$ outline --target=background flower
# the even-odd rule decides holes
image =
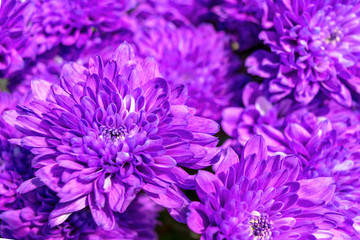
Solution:
[[[223,32],[216,32],[212,25],[206,24],[198,26],[200,27],[186,26],[178,27],[172,23],[158,17],[147,19],[135,34],[133,42],[141,56],[152,56],[158,61],[160,73],[168,80],[171,86],[175,86],[181,84],[186,86],[190,98],[187,103],[191,107],[196,108],[196,114],[201,116],[219,120],[221,116],[222,107],[230,105],[234,93],[229,92],[234,88],[236,81],[240,78],[235,75],[235,69],[240,66],[240,62],[232,52],[229,40]]]
[[[30,25],[32,14],[33,16],[34,4],[30,1],[23,2],[16,0],[3,0],[0,6],[0,82],[8,81],[8,89],[14,89],[17,84],[22,81],[16,77],[26,66],[27,62],[36,56],[37,50],[30,36]],[[0,84],[4,86],[4,83]]]
[[[33,19],[33,27],[32,31],[34,35],[34,40],[37,44],[41,54],[59,45],[68,46],[74,46],[79,49],[85,45],[88,40],[91,40],[98,30],[102,34],[109,32],[115,32],[128,27],[127,16],[127,12],[136,7],[136,1],[94,1],[90,0],[84,1],[68,1],[40,0],[36,2],[37,10]]]
[[[22,135],[17,130],[6,123],[1,115],[0,116],[0,212],[11,208],[17,199],[18,196],[16,191],[22,182],[34,176],[31,167],[31,161],[33,156],[29,151],[22,147],[11,143],[7,140],[10,138],[19,137]],[[1,114],[6,110],[14,109],[17,103],[27,105],[31,95],[23,96],[16,92],[12,94],[0,91],[0,114]]]
[[[0,229],[3,237],[19,239],[114,239],[126,239],[147,240],[156,239],[156,234],[154,230],[157,223],[156,219],[158,212],[162,209],[144,195],[140,195],[135,199],[124,213],[115,215],[116,221],[115,227],[110,231],[105,230],[97,226],[92,218],[89,209],[85,209],[72,215],[61,224],[55,227],[51,227],[48,223],[49,215],[59,201],[54,192],[45,187],[40,187],[33,191],[24,194],[19,198],[17,206],[10,210],[4,211],[0,216],[0,218],[3,222]]]

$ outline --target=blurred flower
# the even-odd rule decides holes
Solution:
[[[0,91],[0,212],[4,210],[10,209],[17,199],[17,195],[16,191],[17,189],[23,181],[33,177],[33,173],[31,169],[31,162],[33,155],[27,150],[20,146],[12,144],[7,140],[10,138],[22,136],[16,129],[7,124],[1,116],[4,111],[15,108],[16,104],[28,104],[29,97],[25,95],[25,97],[15,93],[12,94]]]
[[[106,230],[114,229],[115,222],[114,212],[124,212],[140,190],[144,190],[156,203],[168,208],[173,217],[184,222],[182,209],[187,203],[187,199],[177,187],[188,189],[194,188],[193,177],[180,167],[196,169],[208,166],[217,161],[220,149],[216,148],[217,138],[213,136],[219,129],[218,123],[208,119],[194,116],[195,110],[183,104],[189,98],[184,94],[182,85],[170,89],[166,80],[159,77],[156,63],[153,58],[148,58],[140,64],[136,62],[133,49],[125,42],[115,51],[113,60],[104,64],[99,56],[89,61],[89,69],[75,63],[65,64],[61,74],[60,85],[41,80],[32,80],[32,89],[35,99],[31,104],[31,108],[18,106],[18,110],[6,111],[3,117],[6,121],[24,133],[25,137],[10,141],[30,149],[36,157],[31,165],[37,170],[35,181],[40,180],[58,195],[62,205],[51,213],[49,222],[52,227],[61,224],[72,213],[89,207],[95,222]]]
[[[223,108],[230,105],[230,101],[235,92],[231,93],[238,77],[234,74],[234,70],[240,66],[239,61],[232,52],[230,45],[229,40],[223,32],[216,32],[211,25],[205,24],[198,27],[186,26],[178,27],[162,18],[148,18],[135,34],[134,39],[134,43],[141,56],[152,56],[158,61],[160,72],[169,82],[172,87],[181,84],[186,85],[189,96],[188,105],[197,109],[196,114],[201,116],[219,120],[221,116],[221,112]]]
[[[78,0],[74,1],[68,0],[63,1],[51,0],[37,0],[37,11],[33,18],[33,24],[32,31],[34,36],[34,40],[37,44],[41,54],[59,45],[68,46],[72,46],[78,49],[84,46],[94,35],[97,31],[105,34],[109,32],[115,32],[128,27],[129,23],[127,17],[127,12],[133,9],[136,5],[136,1],[118,1],[106,0],[102,1],[92,0]]]
[[[210,9],[208,14],[201,17],[207,21],[215,23],[217,29],[227,32],[233,42],[233,49],[241,51],[247,50],[261,43],[261,42],[258,36],[261,30],[272,25],[267,19],[268,17],[268,6],[265,0],[224,0],[222,1],[209,1],[208,6],[209,4]]]
[[[135,8],[131,15],[137,18],[137,22],[141,24],[141,21],[149,18],[158,17],[162,17],[168,21],[171,22],[177,26],[190,25],[192,24],[191,20],[194,20],[207,9],[203,7],[197,3],[197,0],[139,0],[140,4]]]
[[[89,209],[85,209],[73,214],[61,224],[55,227],[51,227],[48,223],[49,215],[54,208],[62,207],[55,193],[48,188],[44,187],[40,187],[33,191],[23,194],[19,200],[18,206],[10,210],[3,212],[0,216],[2,223],[0,229],[3,237],[18,239],[60,239],[115,239],[151,240],[156,239],[156,234],[154,230],[157,223],[156,219],[158,211],[162,208],[159,207],[147,197],[143,195],[139,195],[131,204],[125,212],[121,214],[115,214],[116,224],[114,228],[110,231],[105,230],[97,226],[92,218]]]
[[[33,59],[36,55],[36,49],[30,38],[30,25],[31,17],[33,13],[34,5],[31,1],[9,0],[2,0],[0,7],[0,81],[7,79],[11,86],[15,84],[9,79],[25,68],[27,59]]]

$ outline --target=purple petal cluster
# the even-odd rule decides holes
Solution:
[[[73,214],[60,225],[52,228],[48,223],[49,214],[59,205],[59,199],[53,191],[46,187],[42,187],[28,193],[22,195],[18,202],[17,207],[3,212],[0,217],[3,223],[0,229],[3,237],[18,239],[113,239],[132,239],[143,240],[156,239],[154,228],[157,222],[156,221],[157,212],[161,209],[156,205],[146,196],[140,195],[135,199],[124,213],[115,215],[116,224],[112,230],[110,231],[99,228],[91,217],[91,213],[89,209],[85,209]]]
[[[312,179],[302,179],[298,176],[301,170],[299,160],[294,156],[286,156],[276,155],[268,158],[265,142],[261,136],[254,136],[247,143],[242,153],[240,161],[235,153],[230,148],[217,168],[214,174],[200,170],[196,177],[196,190],[201,202],[192,202],[189,207],[188,224],[193,231],[202,235],[201,239],[316,239],[322,235],[330,239],[334,236],[328,228],[344,220],[341,215],[328,211],[324,207],[332,198],[335,188],[335,183],[331,177],[320,177]]]
[[[202,116],[211,118],[216,120],[220,119],[222,110],[225,106],[229,106],[234,94],[231,90],[239,78],[236,74],[234,70],[240,66],[239,62],[231,51],[229,39],[225,36],[224,32],[216,32],[213,26],[209,24],[204,24],[197,27],[186,26],[178,27],[174,24],[162,18],[149,18],[143,24],[141,28],[135,33],[133,42],[141,56],[152,56],[158,61],[160,73],[169,81],[170,86],[185,85],[190,98],[187,103],[190,107],[196,108],[196,114]]]
[[[332,177],[335,181],[336,187],[331,208],[339,210],[351,219],[352,225],[356,223],[355,219],[359,212],[358,204],[360,199],[358,190],[359,184],[359,150],[358,146],[359,140],[359,125],[360,115],[358,110],[345,108],[332,100],[325,100],[318,102],[313,102],[309,105],[297,104],[286,98],[273,106],[259,90],[263,86],[249,83],[248,88],[253,98],[249,99],[245,108],[228,108],[224,112],[223,128],[234,138],[228,143],[233,146],[245,144],[245,139],[249,138],[254,134],[262,134],[269,150],[275,155],[279,152],[297,155],[302,164],[302,178],[313,179],[319,177]]]
[[[149,18],[162,16],[168,21],[178,26],[185,25],[191,25],[191,22],[196,20],[201,14],[205,14],[208,10],[196,0],[187,0],[183,1],[179,0],[142,0],[144,1],[139,1],[140,3],[135,9],[132,15],[135,16],[139,20],[143,20]]]
[[[220,150],[216,148],[217,139],[211,135],[218,131],[218,125],[211,120],[194,116],[195,110],[183,104],[187,99],[181,85],[171,89],[165,79],[160,78],[155,61],[151,57],[140,63],[136,62],[132,48],[124,42],[115,52],[113,60],[103,63],[100,57],[90,59],[89,68],[73,63],[66,64],[61,72],[60,86],[41,80],[34,80],[31,85],[35,100],[31,104],[31,108],[22,107],[5,113],[4,117],[7,122],[22,131],[26,136],[11,141],[29,149],[37,156],[33,161],[33,167],[37,169],[35,178],[25,183],[30,187],[34,181],[47,185],[52,191],[56,192],[61,204],[49,216],[51,226],[59,225],[67,219],[71,213],[89,207],[96,224],[110,230],[115,227],[114,212],[124,212],[135,198],[139,191],[143,190],[156,202],[168,208],[175,217],[181,219],[180,209],[188,202],[187,198],[179,191],[177,187],[189,189],[193,187],[193,180],[181,167],[197,169],[207,166],[216,160]]]
[[[7,0],[3,0],[0,5],[0,82],[9,81],[9,84],[15,84],[7,78],[13,78],[16,75],[26,67],[26,61],[32,58],[36,52],[33,41],[31,41],[30,26],[31,18],[33,14],[34,4],[30,1]],[[4,83],[0,84],[4,86]]]
[[[245,0],[188,0],[184,1],[176,0],[166,0],[152,1],[145,1],[147,4],[140,5],[139,10],[142,16],[156,16],[160,15],[179,26],[193,24],[198,26],[205,22],[213,23],[217,30],[221,30],[226,32],[232,41],[232,47],[236,50],[245,51],[261,43],[258,35],[263,27],[270,27],[273,23],[268,21],[268,6],[264,0],[255,0],[251,1]]]
[[[44,184],[33,178],[35,174],[31,167],[31,162],[34,156],[26,149],[20,146],[10,143],[7,139],[23,136],[16,129],[10,126],[0,117],[0,208],[0,231],[1,237],[5,237],[13,239],[117,239],[156,239],[154,228],[157,223],[156,219],[158,211],[162,209],[144,195],[139,195],[129,207],[125,213],[116,215],[117,224],[116,229],[110,232],[98,227],[92,218],[88,208],[72,216],[59,226],[52,228],[49,224],[49,214],[57,207],[59,207],[59,199],[53,191],[48,188],[43,186],[33,190],[33,188]],[[11,94],[4,92],[0,93],[0,112],[14,108],[16,104],[29,105],[32,96],[30,95],[23,97],[18,92]]]
[[[17,189],[22,182],[32,177],[33,173],[31,169],[31,164],[32,154],[27,150],[8,141],[9,138],[18,137],[22,135],[12,127],[7,124],[0,115],[0,212],[11,208],[17,199]],[[2,113],[6,110],[13,109],[18,103],[27,104],[30,97],[21,98],[19,94],[11,94],[4,92],[0,92],[0,113]]]
[[[36,3],[37,10],[33,19],[33,27],[34,41],[37,45],[41,54],[59,45],[66,46],[73,46],[77,48],[81,48],[99,32],[99,34],[110,32],[115,32],[128,27],[128,22],[126,12],[132,10],[136,5],[136,1],[108,1],[110,0],[100,1],[89,0],[83,1],[73,1],[67,0],[63,1],[49,0],[37,0]]]
[[[187,239],[214,240],[349,240],[360,239],[360,63],[360,2],[355,0],[57,0],[0,0],[0,239],[98,240],[102,239],[141,240]]]
[[[308,104],[320,91],[342,104],[350,107],[352,102],[351,91],[358,93],[358,71],[360,26],[358,21],[360,14],[359,5],[357,1],[336,0],[332,1],[302,1],[292,0],[290,1],[269,1],[268,8],[272,10],[273,21],[273,27],[268,30],[262,31],[259,36],[271,50],[272,65],[277,67],[271,71],[269,91],[274,94],[273,100],[277,101],[285,95],[292,94],[297,101]],[[268,63],[261,61],[259,71],[253,70],[256,75],[261,74],[263,65]]]

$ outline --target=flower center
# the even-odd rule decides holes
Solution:
[[[335,30],[330,32],[328,36],[325,40],[327,44],[332,43],[337,44],[335,43],[340,42],[341,32],[340,30],[336,29]]]
[[[259,212],[255,212],[253,213],[253,217],[250,221],[250,223],[252,230],[252,234],[259,239],[265,239],[263,238],[268,237],[271,235],[271,231],[272,225],[270,220],[269,220],[267,215],[260,215],[260,213]]]
[[[103,138],[104,139],[114,141],[120,141],[125,139],[125,137],[128,133],[128,132],[126,128],[127,127],[121,126],[117,128],[112,128],[102,127],[101,130],[101,135]]]

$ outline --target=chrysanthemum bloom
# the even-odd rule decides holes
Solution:
[[[359,159],[360,151],[359,145],[360,139],[360,112],[353,109],[345,109],[333,102],[329,102],[327,107],[330,111],[326,115],[320,116],[308,109],[300,109],[289,115],[285,121],[287,123],[283,132],[288,142],[291,151],[305,160],[307,164],[304,169],[303,178],[331,177],[335,180],[336,188],[331,208],[337,209],[346,215],[348,219],[346,226],[342,226],[341,230],[353,235],[353,239],[358,239],[360,236],[360,230],[357,226],[359,221],[357,217],[360,213],[360,182],[359,178],[360,172],[360,163]],[[355,227],[357,232],[353,231]]]
[[[10,143],[6,140],[1,139],[0,142],[0,211],[10,208],[12,204],[16,201],[17,197],[16,191],[22,182],[32,177],[31,165],[32,155],[29,151],[20,146],[15,145]],[[0,127],[3,127],[1,120],[0,121]]]
[[[33,12],[33,5],[31,1],[7,0],[2,0],[0,7],[0,81],[11,77],[16,73],[25,67],[25,60],[32,58],[36,55],[36,50],[29,39],[29,31],[30,19]],[[13,84],[10,80],[9,84]]]
[[[358,239],[360,236],[360,230],[357,226],[359,221],[357,217],[360,213],[360,182],[359,178],[360,170],[360,163],[359,158],[360,150],[359,146],[360,136],[360,116],[359,111],[346,109],[333,102],[328,102],[326,107],[328,107],[328,113],[324,115],[319,115],[308,109],[300,109],[290,114],[286,117],[283,133],[289,147],[289,150],[305,160],[306,164],[303,173],[303,178],[331,177],[335,180],[336,186],[334,197],[329,208],[337,209],[347,216],[347,225],[340,227],[340,230],[352,235],[353,239]]]
[[[72,215],[60,225],[51,228],[48,222],[49,215],[59,201],[54,192],[44,186],[33,191],[24,194],[19,198],[17,206],[0,214],[0,231],[2,237],[14,239],[36,239],[40,240],[51,239],[61,240],[100,239],[116,239],[149,240],[156,239],[155,227],[157,223],[157,214],[160,209],[156,204],[147,197],[143,195],[139,195],[124,213],[119,214],[115,214],[116,224],[113,230],[108,231],[98,227],[92,218],[89,209],[84,209]]]
[[[60,50],[62,52],[61,57],[65,61],[64,64],[67,62],[72,61],[85,66],[88,64],[90,58],[97,55],[101,56],[101,57],[104,62],[112,59],[115,50],[119,45],[125,41],[131,42],[133,37],[133,30],[137,28],[133,26],[128,29],[123,29],[123,31],[114,33],[104,33],[96,32],[93,37],[93,38],[87,41],[82,49],[80,50],[76,48],[67,47],[65,55],[64,52]],[[137,21],[133,18],[129,18],[129,21],[132,22],[132,25],[136,25]]]
[[[9,87],[12,93],[21,97],[21,95],[29,95],[29,91],[31,91],[31,81],[34,79],[44,79],[51,83],[59,83],[59,79],[60,73],[62,68],[65,63],[64,59],[58,55],[52,54],[54,55],[38,56],[34,62],[29,62],[25,68],[15,76],[10,79],[11,83],[17,83],[16,88]]]
[[[272,30],[262,32],[259,37],[270,47],[272,52],[278,56],[278,70],[276,76],[271,80],[270,91],[275,95],[274,99],[278,100],[285,94],[293,94],[298,102],[309,103],[320,90],[343,105],[350,106],[352,101],[350,90],[354,90],[359,93],[359,82],[353,73],[358,71],[360,37],[360,6],[358,1],[337,0],[321,1],[314,2],[309,0],[303,1],[292,0],[290,1],[282,1],[268,2],[274,16],[274,26]],[[277,96],[280,91],[282,95]]]
[[[200,170],[196,177],[196,190],[201,202],[192,202],[189,207],[188,226],[195,232],[201,235],[201,240],[220,239],[232,240],[239,239],[243,240],[248,239],[260,240],[277,239],[335,239],[329,230],[335,227],[338,223],[343,221],[341,214],[327,210],[323,207],[332,199],[335,187],[333,179],[329,177],[322,177],[309,180],[297,180],[300,170],[298,160],[293,156],[287,156],[283,157],[279,155],[268,157],[265,143],[261,136],[253,136],[245,147],[240,162],[237,156],[231,149],[217,168],[215,174]]]
[[[60,85],[52,85],[46,81],[36,80],[32,82],[32,89],[35,99],[31,104],[31,109],[22,107],[18,110],[5,112],[4,117],[8,123],[22,131],[27,136],[11,141],[30,149],[36,156],[33,162],[33,167],[39,169],[35,174],[44,184],[57,193],[61,203],[50,215],[51,227],[60,224],[71,214],[88,206],[96,223],[108,230],[115,226],[114,212],[124,212],[140,190],[144,190],[154,201],[167,208],[176,219],[181,220],[181,208],[186,204],[187,200],[177,187],[190,189],[194,187],[193,179],[180,167],[198,169],[207,166],[218,160],[217,138],[211,135],[218,131],[219,127],[217,123],[211,120],[195,116],[195,110],[183,104],[189,98],[183,93],[181,84],[171,90],[165,80],[159,77],[156,63],[153,58],[148,58],[140,64],[136,62],[133,49],[125,42],[117,48],[113,60],[104,65],[100,57],[90,60],[88,69],[74,63],[64,65]],[[32,187],[38,181],[32,180],[26,184]]]
[[[249,139],[255,134],[261,134],[264,138],[269,149],[272,152],[280,151],[289,153],[287,150],[286,140],[281,131],[283,129],[285,116],[293,109],[297,107],[294,101],[289,99],[285,99],[276,104],[271,104],[265,93],[265,86],[252,81],[246,85],[243,90],[242,101],[245,107],[233,107],[225,108],[223,112],[222,129],[229,135],[231,139],[235,140],[234,144],[238,143],[243,146],[244,146]]]
[[[146,20],[139,30],[135,34],[134,39],[134,43],[142,56],[153,56],[158,61],[160,72],[169,81],[170,85],[182,84],[186,86],[190,98],[188,102],[189,106],[196,108],[196,114],[205,117],[210,117],[216,120],[220,119],[221,113],[223,107],[229,106],[231,97],[230,90],[235,82],[234,69],[239,67],[238,61],[233,54],[229,44],[229,40],[223,32],[216,32],[212,25],[201,25],[198,27],[187,26],[177,27],[172,23],[167,21],[162,18],[151,18]]]
[[[141,24],[141,20],[144,20],[148,18],[161,16],[162,17],[178,26],[185,25],[190,25],[192,24],[191,20],[196,20],[199,15],[200,15],[208,10],[200,4],[199,4],[197,0],[140,0],[138,5],[131,14],[132,16],[137,18],[139,24]],[[193,23],[198,23],[197,20]]]
[[[24,180],[26,180],[33,176],[32,174],[31,167],[32,154],[27,150],[20,146],[10,143],[8,139],[20,136],[20,133],[15,129],[7,124],[0,115],[0,208],[0,212],[11,208],[17,198],[16,190]],[[0,113],[1,115],[4,110],[14,109],[15,105],[18,103],[26,104],[27,102],[22,96],[15,93],[11,94],[0,91]]]
[[[277,151],[288,153],[294,153],[294,146],[299,144],[294,142],[296,140],[305,146],[309,136],[313,134],[318,125],[325,120],[329,120],[333,124],[335,129],[341,134],[345,131],[354,133],[360,116],[358,112],[341,106],[334,101],[330,100],[323,96],[306,105],[297,102],[290,98],[286,98],[276,103],[271,103],[268,95],[264,89],[266,85],[251,82],[245,86],[243,97],[242,95],[244,107],[234,107],[226,108],[223,112],[223,117],[222,126],[224,130],[232,139],[244,146],[248,139],[255,134],[261,134],[265,140],[269,150],[273,153]],[[312,121],[310,126],[306,121]],[[339,118],[343,114],[344,118]]]
[[[101,1],[93,0],[77,1],[67,0],[62,1],[52,0],[37,0],[37,11],[33,18],[33,24],[32,31],[34,35],[34,40],[37,44],[41,54],[52,48],[60,44],[64,46],[71,46],[79,48],[85,45],[87,41],[93,37],[94,33],[98,31],[103,33],[120,31],[122,29],[128,27],[127,11],[129,11],[136,6],[136,1],[111,1],[107,0]]]
[[[249,84],[247,93],[250,97],[245,108],[229,108],[224,111],[223,129],[232,137],[232,145],[238,143],[242,144],[254,134],[263,134],[268,148],[272,154],[278,151],[296,155],[300,158],[303,165],[302,178],[331,177],[335,180],[336,188],[331,208],[335,208],[347,215],[350,219],[351,225],[355,225],[358,220],[354,219],[360,213],[359,203],[360,199],[359,190],[360,185],[359,176],[360,163],[358,159],[360,152],[358,145],[360,140],[359,130],[360,114],[358,110],[345,108],[334,101],[323,100],[317,103],[313,102],[309,105],[294,104],[294,102],[287,99],[275,104],[271,104],[266,97],[256,91],[256,84]],[[353,231],[352,227],[346,227],[349,232]]]

